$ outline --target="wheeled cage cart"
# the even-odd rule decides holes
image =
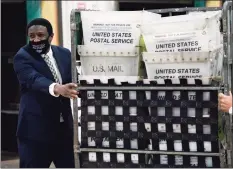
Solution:
[[[109,79],[105,84],[101,83],[99,79],[94,80],[94,84],[89,84],[84,80],[78,80],[77,68],[76,68],[79,57],[78,45],[81,45],[83,40],[82,27],[82,23],[79,10],[72,10],[71,15],[71,42],[72,64],[72,81],[79,84],[78,90],[81,92],[81,105],[79,108],[77,98],[73,102],[74,126],[74,141],[75,163],[76,168],[88,168],[107,167],[121,168],[125,167],[144,168],[164,168],[177,167],[186,168],[195,167],[202,168],[211,167],[215,168],[224,167],[233,167],[232,143],[232,116],[218,111],[218,93],[223,91],[227,93],[231,87],[231,81],[233,73],[231,68],[233,53],[232,14],[232,1],[226,1],[222,8],[189,8],[167,9],[151,10],[149,11],[161,14],[166,12],[171,16],[177,13],[195,11],[207,11],[222,10],[222,25],[224,48],[224,67],[223,80],[220,82],[213,81],[211,85],[204,85],[201,80],[196,79],[194,84],[188,84],[186,79],[180,79],[180,84],[173,84],[172,80],[168,79],[162,84],[158,84],[155,80],[145,84],[143,81],[136,81],[135,84],[123,83],[116,85],[114,79]],[[195,117],[187,117],[187,108],[194,108],[196,113]],[[157,116],[157,107],[163,107],[165,110],[165,116]],[[165,100],[158,100],[156,96],[159,91],[165,92]],[[175,101],[172,97],[172,92],[180,92],[180,99]],[[160,141],[166,142],[167,147],[165,152],[160,150]],[[196,92],[196,100],[188,100],[189,92]],[[137,109],[137,116],[130,116],[129,110],[133,107]],[[175,107],[180,108],[180,115],[175,117],[172,112]],[[101,99],[101,91],[108,91],[108,99]],[[109,130],[102,130],[102,121],[109,123]],[[88,122],[95,122],[95,130],[88,130]],[[102,115],[101,111],[102,106],[108,107],[108,115]],[[189,125],[195,125],[197,130],[193,133],[189,133]],[[95,107],[95,114],[88,114],[88,106]],[[208,117],[203,117],[203,113],[205,109],[209,109],[211,113]],[[115,115],[117,106],[122,108],[122,115]],[[88,99],[87,95],[89,91],[94,91],[94,98]],[[136,99],[130,99],[129,95],[132,91],[136,92]],[[95,140],[95,145],[90,147],[88,143],[89,138]],[[121,92],[122,98],[120,100],[115,97],[116,91]],[[117,141],[123,141],[123,147],[117,149]],[[132,123],[137,124],[137,129],[132,131],[130,127]],[[212,143],[208,150],[203,146],[206,142]],[[210,100],[204,100],[203,98],[204,93],[208,93]],[[182,130],[180,133],[174,132],[174,125]],[[176,151],[175,143],[181,145],[181,150]],[[123,129],[117,131],[118,124],[122,123]],[[137,141],[137,148],[132,147],[132,141]],[[209,126],[209,133],[205,134],[204,127]],[[81,109],[81,124],[77,121]],[[103,141],[108,141],[108,149],[103,145]],[[219,129],[223,132],[222,139],[219,138]],[[152,149],[148,149],[148,142],[152,143]],[[196,152],[191,151],[192,146],[196,146]],[[165,132],[159,132],[159,128],[165,128]],[[150,126],[150,131],[147,130],[145,123]],[[149,92],[151,97],[147,98],[145,94]],[[81,143],[77,140],[81,134]],[[81,133],[77,129],[81,125]],[[191,141],[196,143],[191,146]]]

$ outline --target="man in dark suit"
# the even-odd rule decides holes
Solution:
[[[74,168],[73,134],[73,120],[70,103],[70,99],[77,98],[76,84],[71,83],[71,54],[68,49],[57,46],[51,45],[51,42],[53,38],[53,30],[49,21],[42,18],[37,18],[29,23],[27,27],[27,32],[29,39],[29,43],[18,51],[14,58],[14,69],[17,75],[21,90],[20,106],[17,131],[18,146],[21,168],[48,168],[53,161],[56,167],[69,168]]]

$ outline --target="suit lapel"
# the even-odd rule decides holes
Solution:
[[[62,66],[62,62],[61,57],[62,57],[57,49],[57,47],[52,45],[51,44],[51,48],[53,52],[53,55],[56,61],[60,74],[61,74],[62,82],[64,82],[64,70]]]
[[[45,71],[51,80],[54,80],[54,78],[50,69],[47,64],[44,60],[41,55],[34,51],[28,46],[30,45],[27,45],[23,47],[24,50],[35,59],[37,60],[40,65],[40,67],[44,68]]]

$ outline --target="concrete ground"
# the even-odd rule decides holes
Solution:
[[[19,168],[19,158],[17,154],[13,153],[5,152],[1,152],[1,168]],[[52,163],[50,167],[51,168],[55,168],[54,164]]]
[[[1,168],[19,168],[19,162],[18,155],[14,153],[5,152],[1,152]]]

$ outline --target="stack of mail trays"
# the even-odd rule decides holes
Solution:
[[[143,79],[145,83],[151,80],[155,80],[159,83],[164,83],[164,79],[171,79],[173,83],[179,83],[179,79],[187,79],[190,84],[194,83],[194,79],[201,79],[203,84],[210,84],[212,80],[222,76],[223,51],[222,36],[220,29],[221,25],[220,21],[221,11],[201,12],[191,12],[185,15],[161,17],[161,15],[144,11],[110,11],[106,12],[100,11],[82,11],[81,15],[83,30],[84,44],[77,46],[81,61],[81,71],[80,80],[85,80],[91,84],[94,79],[99,79],[103,83],[107,83],[107,79],[114,78],[116,83],[120,84],[126,81],[130,83],[134,83],[142,77],[141,70],[141,62],[144,61],[146,74]],[[94,106],[88,106],[88,113],[95,114]],[[147,50],[141,51],[139,41],[144,40],[144,48]],[[117,142],[117,148],[122,148],[124,143],[120,139]],[[130,99],[136,98],[136,91],[130,91]],[[137,115],[137,109],[130,109],[130,115]],[[164,147],[167,141],[160,141],[161,150],[165,150]],[[94,95],[94,91],[88,91],[88,96],[90,100]],[[116,97],[122,98],[122,91],[116,91]],[[189,99],[195,99],[195,93],[189,92]],[[104,115],[108,114],[108,109],[103,106],[102,113]],[[116,113],[122,114],[122,107],[116,107]],[[164,108],[158,109],[158,115],[164,114]],[[108,98],[107,91],[102,91],[102,97]],[[165,97],[165,92],[158,92],[158,97]],[[109,128],[108,124],[103,122],[103,130]],[[123,124],[117,124],[118,130],[123,130]],[[132,131],[137,130],[137,124],[130,127]],[[175,148],[179,151],[181,144],[177,142]],[[88,123],[88,129],[94,128],[94,124]],[[145,124],[146,130],[150,131],[151,129],[149,124]],[[180,93],[173,92],[174,97],[179,97]],[[94,140],[90,140],[88,144],[95,145]],[[150,92],[146,92],[147,99],[150,99]],[[210,95],[204,94],[204,98],[208,100]],[[205,144],[205,148],[209,149],[210,145]],[[190,126],[189,131],[196,130]],[[148,146],[148,150],[152,150],[152,146]],[[132,147],[137,147],[136,141]],[[187,113],[192,116],[192,112]],[[159,129],[164,127],[160,126]]]

